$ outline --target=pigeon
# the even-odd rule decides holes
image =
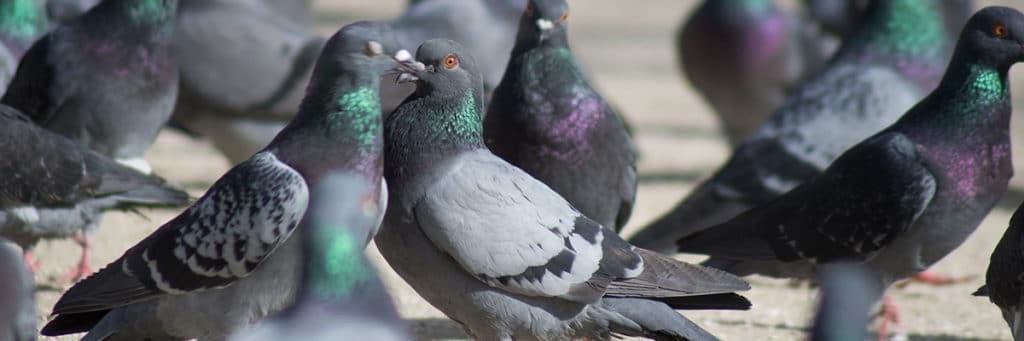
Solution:
[[[417,51],[416,63],[407,64],[399,80],[416,82],[416,92],[385,120],[385,177],[389,186],[389,206],[375,242],[380,252],[396,272],[430,303],[459,323],[476,340],[559,340],[577,338],[608,340],[612,333],[670,340],[708,340],[714,337],[672,310],[687,308],[748,309],[749,301],[733,292],[750,288],[743,280],[713,269],[690,265],[628,244],[611,230],[584,216],[548,186],[488,151],[485,146],[478,102],[483,90],[477,81],[480,75],[471,53],[454,40],[434,39],[424,42]]]
[[[912,0],[873,1],[860,30],[847,39],[825,69],[801,85],[752,137],[736,148],[729,160],[670,211],[644,228],[629,240],[635,245],[661,252],[673,252],[675,240],[712,225],[722,222],[751,207],[771,200],[821,172],[848,148],[891,124],[936,86],[948,61],[945,44],[953,44],[941,23],[942,13],[935,2]]]
[[[42,329],[42,334],[50,336],[89,331],[84,340],[199,339],[223,339],[232,332],[288,306],[295,298],[301,275],[301,238],[289,238],[303,220],[308,204],[319,205],[315,198],[310,202],[309,189],[318,186],[326,175],[337,170],[355,173],[374,186],[370,202],[377,202],[379,222],[386,200],[382,178],[382,129],[378,93],[381,74],[397,66],[396,60],[412,58],[408,51],[394,51],[397,41],[384,24],[360,22],[345,26],[327,42],[314,70],[308,93],[292,122],[264,149],[227,172],[195,204],[142,240],[105,268],[72,286],[57,302],[52,313],[58,315]],[[361,238],[367,244],[370,234]]]
[[[761,274],[776,277],[809,278],[816,265],[840,261],[851,261],[865,264],[878,286],[877,298],[894,282],[923,271],[962,244],[1003,195],[1013,172],[1009,126],[1012,111],[1007,72],[1013,64],[1024,61],[1024,14],[1006,7],[988,7],[973,15],[961,34],[952,60],[938,87],[892,125],[849,149],[821,174],[811,178],[791,191],[745,212],[728,221],[678,240],[679,251],[711,255],[708,263],[738,275]]]
[[[114,209],[131,210],[143,207],[174,207],[188,204],[189,197],[187,193],[154,176],[145,175],[115,162],[63,136],[40,127],[14,108],[0,104],[0,153],[3,157],[0,165],[0,204],[0,235],[16,243],[28,253],[40,239],[67,238],[96,227],[100,212]],[[90,272],[87,243],[83,248],[76,275]]]
[[[273,138],[292,118],[301,102],[315,62],[326,40],[309,26],[292,20],[264,1],[248,0],[181,0],[172,51],[180,66],[181,76],[180,94],[173,113],[172,122],[188,131],[207,138],[234,164],[238,164],[267,145]],[[294,3],[290,1],[273,1],[282,4]]]
[[[403,48],[412,50],[428,39],[441,38],[459,41],[479,62],[486,93],[490,93],[502,79],[516,38],[521,16],[528,0],[421,0],[410,1],[404,14],[390,22],[398,35]]]
[[[362,199],[374,196],[376,184],[368,183],[361,175],[338,173],[327,176],[312,194],[317,205],[309,208],[307,228],[302,232],[303,264],[302,286],[295,302],[281,313],[261,322],[253,328],[232,336],[230,341],[321,340],[339,340],[344,339],[389,341],[409,340],[404,325],[382,282],[363,253],[366,235],[376,226],[375,214],[379,210],[372,201],[368,203]]]
[[[483,122],[485,142],[493,153],[551,187],[584,215],[603,225],[620,230],[628,220],[635,199],[637,183],[636,160],[631,140],[619,117],[602,97],[591,87],[574,62],[567,40],[566,29],[569,16],[568,6],[564,0],[531,0],[521,20],[517,41],[504,77],[494,92]]]
[[[49,19],[59,23],[68,22],[76,18],[80,15],[86,12],[100,2],[100,0],[45,0],[47,14]]]
[[[1,102],[19,110],[44,127],[68,137],[100,153],[146,173],[152,170],[142,157],[169,116],[177,95],[178,69],[169,52],[177,0],[106,0],[78,18],[57,27],[29,48]]]
[[[802,81],[819,71],[837,43],[821,35],[812,23],[797,15],[777,8],[773,0],[705,0],[681,26],[676,36],[676,44],[680,67],[691,84],[713,109],[728,141],[733,146],[737,146],[756,131],[769,115],[783,103],[789,93]]]
[[[1,0],[0,5],[0,39],[3,43],[0,47],[0,90],[6,89],[7,85],[14,76],[19,61],[29,47],[37,39],[46,33],[49,24],[42,3],[38,0]]]
[[[854,29],[862,18],[869,2],[865,0],[804,0],[808,15],[825,31],[840,36],[846,36]],[[966,23],[968,16],[974,9],[974,0],[943,0],[938,2],[942,8],[945,15],[944,19],[947,31],[954,34],[959,32]]]
[[[873,303],[872,296],[878,289],[873,287],[876,283],[872,282],[869,272],[860,264],[840,262],[823,267],[819,271],[817,277],[821,290],[817,309],[809,340],[814,341],[862,341],[867,339],[868,315]]]
[[[986,275],[986,284],[975,293],[976,296],[987,296],[1002,312],[1003,317],[1009,326],[1015,341],[1024,340],[1024,314],[1022,310],[1024,306],[1024,254],[1022,243],[1024,236],[1024,206],[1023,204],[1013,215],[1006,231],[993,251]]]
[[[0,307],[0,340],[11,341],[25,341],[36,340],[36,320],[35,289],[32,277],[25,267],[15,247],[0,237],[0,279],[0,302],[4,302]]]

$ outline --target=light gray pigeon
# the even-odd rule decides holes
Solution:
[[[1013,215],[1005,232],[992,254],[986,276],[986,284],[975,293],[976,296],[987,296],[1001,311],[1004,319],[1010,327],[1011,334],[1016,341],[1024,340],[1024,204],[1022,204]]]
[[[227,172],[191,207],[168,222],[101,271],[77,283],[62,296],[52,312],[57,316],[41,331],[45,336],[90,331],[85,340],[189,339],[194,338],[220,340],[235,330],[282,309],[294,301],[301,278],[301,238],[288,238],[302,224],[309,200],[309,191],[331,172],[344,171],[360,174],[366,182],[374,185],[370,202],[377,202],[377,217],[382,216],[385,198],[382,180],[382,126],[378,93],[381,74],[397,66],[396,59],[410,58],[409,52],[390,50],[398,43],[385,24],[361,22],[345,26],[328,41],[318,62],[298,115],[266,148]],[[360,237],[363,244],[369,241],[370,235]]]
[[[747,211],[728,221],[678,240],[679,250],[713,256],[707,263],[739,275],[760,274],[777,277],[809,278],[819,264],[847,261],[865,264],[879,288],[875,297],[880,297],[891,284],[925,270],[962,244],[1005,193],[1013,170],[1010,139],[1011,100],[1007,72],[1013,64],[1024,61],[1024,14],[1008,7],[988,7],[973,15],[963,30],[950,65],[937,88],[892,125],[848,150],[823,172],[787,193]],[[885,307],[886,322],[897,322],[894,310]],[[884,323],[879,333],[885,335]]]
[[[711,106],[729,143],[735,147],[756,131],[770,114],[779,107],[799,83],[819,71],[837,44],[834,39],[821,35],[813,24],[797,14],[778,8],[772,0],[705,0],[686,20],[677,33],[676,44],[680,66],[689,82]]]
[[[36,340],[37,331],[36,326],[36,315],[35,288],[31,274],[27,270],[16,248],[0,237],[0,302],[4,302],[0,306],[0,340],[9,341],[25,341]]]
[[[326,39],[320,36],[309,25],[293,21],[261,0],[181,0],[172,52],[181,67],[181,91],[172,116],[173,123],[209,139],[234,164],[240,163],[267,145],[270,141],[293,117],[303,97],[315,62]],[[275,1],[280,4],[292,1]]]
[[[294,304],[276,316],[267,319],[250,329],[232,336],[230,341],[323,340],[363,340],[392,341],[409,340],[404,325],[382,282],[364,255],[365,238],[378,224],[376,202],[364,200],[376,194],[377,184],[368,183],[362,176],[339,173],[327,176],[311,195],[316,206],[311,206],[307,215],[308,223],[303,233],[303,268],[302,285]]]
[[[669,212],[648,225],[629,240],[636,245],[661,252],[674,252],[674,240],[726,220],[753,206],[770,200],[821,172],[849,147],[879,131],[895,121],[937,84],[948,61],[947,46],[952,44],[952,35],[944,30],[941,12],[936,2],[913,0],[873,1],[861,29],[848,38],[824,70],[800,86],[752,137],[737,147],[728,161]]]
[[[0,236],[9,239],[23,248],[30,263],[34,263],[30,252],[39,240],[78,236],[83,248],[78,267],[68,276],[75,277],[91,273],[88,255],[88,239],[81,232],[93,229],[98,223],[100,212],[108,210],[132,210],[143,207],[177,207],[188,203],[188,194],[156,177],[145,175],[96,153],[65,137],[40,127],[13,108],[0,104],[0,175]]]
[[[867,340],[867,328],[869,321],[869,311],[873,304],[873,297],[878,290],[872,281],[870,273],[861,264],[849,263],[836,263],[821,268],[817,276],[817,282],[820,286],[818,305],[809,340],[814,341],[862,341]]]
[[[690,308],[748,309],[750,302],[733,292],[750,288],[744,281],[713,269],[690,265],[629,245],[609,229],[582,215],[549,187],[489,152],[484,144],[478,100],[483,91],[473,57],[455,41],[434,38],[421,45],[417,53],[418,67],[411,66],[398,79],[417,81],[417,91],[385,121],[385,175],[390,189],[389,206],[375,242],[386,261],[425,299],[461,325],[472,337],[482,340],[562,340],[580,338],[605,341],[614,335],[642,336],[665,340],[708,340],[714,337],[672,310]]]

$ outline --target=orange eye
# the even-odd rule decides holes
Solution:
[[[570,13],[566,12],[561,16],[560,21],[561,23],[565,23],[568,20],[569,14]]]
[[[451,69],[457,66],[458,64],[458,60],[454,55],[450,55],[445,58],[444,63],[444,64],[447,69]]]
[[[998,37],[1003,37],[1007,35],[1007,29],[1004,25],[1000,24],[996,24],[993,29],[993,33]]]
[[[533,14],[533,7],[532,3],[528,3],[526,9],[526,13],[528,16],[532,16]]]

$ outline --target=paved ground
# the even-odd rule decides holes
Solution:
[[[572,0],[571,36],[575,52],[586,64],[597,86],[618,106],[637,129],[642,156],[640,163],[641,182],[637,204],[627,234],[671,208],[699,179],[715,169],[727,155],[727,148],[716,131],[713,119],[706,106],[679,75],[671,42],[673,33],[680,20],[696,3],[692,0],[646,0],[642,1]],[[904,328],[910,340],[1010,340],[1009,333],[996,308],[984,300],[969,295],[981,283],[990,255],[1012,212],[1024,199],[1024,181],[1018,178],[1001,204],[964,245],[934,267],[937,272],[959,276],[977,276],[972,282],[940,288],[915,285],[890,291],[902,308]],[[754,288],[747,296],[754,302],[753,310],[742,312],[702,312],[685,314],[724,340],[803,340],[809,313],[815,299],[814,290],[791,287],[782,281],[754,277],[749,279]],[[206,143],[165,132],[147,156],[158,173],[189,188],[194,195],[199,195],[228,168],[227,162]],[[177,212],[168,210],[145,212],[146,217],[127,214],[108,214],[97,236],[92,262],[105,265]],[[421,299],[389,269],[372,249],[398,305],[421,340],[466,339],[460,328]],[[60,292],[70,285],[58,276],[73,266],[78,250],[70,241],[44,242],[37,251],[45,267],[38,273],[40,318],[43,322]],[[398,14],[403,0],[318,0],[320,24],[325,32],[331,32],[344,23],[362,19],[383,19]],[[1016,148],[1023,142],[1021,120],[1014,118]],[[1017,108],[1024,108],[1024,94],[1014,90]],[[1008,0],[1001,3],[1024,8],[1024,2]],[[1022,73],[1018,69],[1013,78],[1019,84]]]

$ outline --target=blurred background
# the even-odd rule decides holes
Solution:
[[[571,0],[570,41],[576,56],[588,71],[594,86],[619,109],[635,130],[634,139],[639,148],[640,185],[632,220],[624,233],[628,235],[674,206],[698,181],[716,169],[731,152],[708,105],[698,96],[679,70],[674,42],[676,30],[700,1],[692,0]],[[982,283],[988,259],[1012,212],[1024,199],[1024,180],[1017,176],[1005,198],[967,242],[932,269],[952,276],[975,276],[970,282],[937,288],[913,284],[888,291],[902,308],[903,330],[910,340],[1010,340],[1009,330],[989,300],[969,295]],[[724,340],[803,340],[816,295],[812,288],[792,286],[789,282],[752,276],[753,290],[747,295],[754,303],[753,310],[742,312],[689,312],[685,315]],[[230,162],[207,142],[166,129],[146,155],[155,172],[183,185],[197,197],[230,166]],[[106,264],[178,212],[171,210],[147,212],[148,219],[126,213],[108,213],[95,239],[93,264]],[[415,334],[421,340],[466,339],[460,328],[422,300],[383,264],[376,251],[371,249],[403,315],[409,319]],[[403,13],[406,0],[314,0],[316,28],[327,36],[348,22],[360,20],[387,20]],[[70,285],[59,276],[75,265],[78,248],[70,241],[46,241],[37,248],[44,267],[34,275],[41,288],[38,298],[40,321],[44,321],[58,295]],[[1024,167],[1020,144],[1024,142],[1024,121],[1014,116],[1013,128],[1016,167]],[[977,6],[1004,5],[1024,9],[1024,1],[978,1]],[[1020,87],[1012,88],[1016,113],[1024,107],[1024,95]],[[1012,83],[1024,82],[1024,70],[1011,70]],[[786,7],[795,8],[795,1],[781,1]]]

